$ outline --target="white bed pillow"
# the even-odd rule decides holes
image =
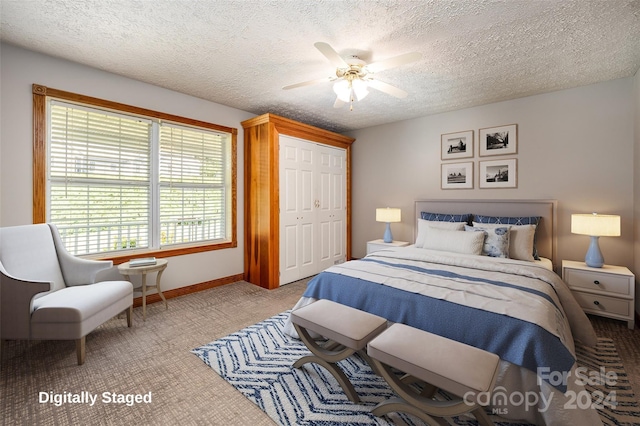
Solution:
[[[464,230],[465,222],[453,222],[431,221],[420,219],[418,219],[418,231],[416,241],[415,243],[416,247],[422,247],[427,237],[427,227],[449,230],[454,231],[460,231]]]
[[[509,258],[513,259],[529,261],[534,261],[533,250],[536,225],[510,225],[509,250]],[[493,229],[506,226],[503,224],[494,224],[473,222],[474,227]]]
[[[434,228],[434,227],[426,226],[426,238],[421,248],[443,251],[466,254],[481,255],[485,236],[484,232],[468,232]]]

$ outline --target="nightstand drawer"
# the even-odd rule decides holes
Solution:
[[[631,286],[629,277],[590,271],[584,271],[569,269],[565,269],[565,280],[568,285],[573,288],[579,287],[590,290],[604,291],[627,296],[631,296]]]
[[[574,291],[573,294],[576,299],[583,309],[587,312],[613,314],[628,317],[631,315],[632,305],[632,300],[623,300],[615,298],[587,293],[583,293],[578,291]]]

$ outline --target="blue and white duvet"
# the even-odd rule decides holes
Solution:
[[[497,386],[507,386],[510,392],[540,392],[557,396],[548,407],[514,406],[501,410],[505,417],[547,424],[600,424],[595,410],[576,410],[566,413],[550,413],[561,397],[576,385],[571,380],[551,383],[537,379],[536,372],[545,371],[568,375],[575,369],[574,337],[588,345],[595,345],[596,338],[589,321],[563,281],[553,272],[536,263],[447,253],[409,247],[375,252],[362,259],[334,266],[314,277],[309,283],[303,297],[294,309],[318,299],[328,299],[424,330],[498,354],[503,362]],[[286,331],[295,336],[295,330],[288,323]]]

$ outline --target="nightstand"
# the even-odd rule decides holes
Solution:
[[[399,241],[395,241],[395,240],[390,243],[386,243],[381,239],[377,239],[379,240],[375,240],[367,242],[367,254],[369,254],[382,249],[397,247],[404,247],[409,245],[409,242]]]
[[[625,267],[619,266],[605,265],[601,268],[588,267],[584,262],[566,261],[562,262],[562,278],[568,285],[575,298],[586,313],[627,321],[628,328],[634,329],[635,281],[634,275]]]

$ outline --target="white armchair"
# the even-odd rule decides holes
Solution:
[[[95,282],[97,273],[112,266],[112,261],[96,261],[77,258],[66,251],[55,225],[47,224],[30,225],[0,228],[0,339],[29,340],[75,340],[78,365],[84,364],[86,335],[109,319],[126,310],[128,327],[132,326],[133,286],[129,281],[111,281]]]

